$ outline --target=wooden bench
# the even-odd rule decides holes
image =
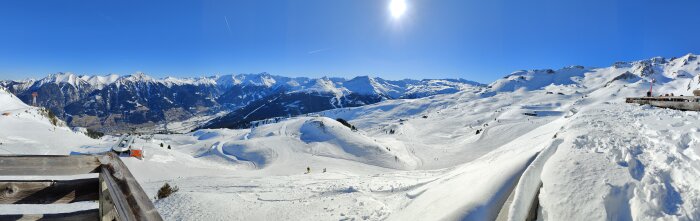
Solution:
[[[104,155],[50,156],[38,155],[26,156],[20,155],[0,156],[0,204],[62,204],[89,201],[93,201],[99,204],[99,208],[65,213],[43,214],[20,214],[0,215],[0,220],[106,220],[135,221],[139,220],[158,221],[162,219],[149,198],[120,158],[114,152]],[[17,179],[26,176],[64,176],[84,174],[94,173],[98,176],[91,178],[78,178],[70,180],[35,179]],[[7,180],[2,176],[11,177]]]

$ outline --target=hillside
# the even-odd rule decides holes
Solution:
[[[53,154],[66,155],[72,151],[79,150],[83,147],[89,148],[89,145],[100,143],[100,140],[94,140],[88,137],[82,132],[74,131],[70,128],[66,127],[64,122],[51,117],[45,110],[28,106],[13,95],[1,88],[0,89],[0,154],[42,154],[40,155]]]

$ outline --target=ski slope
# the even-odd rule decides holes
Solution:
[[[574,66],[556,70],[519,71],[498,80],[482,90],[430,96],[418,99],[396,99],[360,107],[337,109],[275,121],[249,129],[231,130],[203,130],[182,134],[139,136],[135,144],[145,150],[145,159],[124,158],[125,162],[149,195],[154,195],[165,182],[178,186],[181,191],[154,203],[165,220],[494,220],[508,197],[514,196],[505,216],[510,220],[524,220],[534,199],[538,200],[536,212],[539,220],[700,220],[700,130],[697,112],[685,112],[624,103],[624,97],[645,95],[653,77],[656,93],[688,94],[700,86],[700,64],[693,54],[670,60],[656,58],[644,61],[617,63],[611,67],[593,68]],[[54,127],[30,108],[8,95],[0,93],[2,111],[12,112],[10,116],[0,116],[0,148],[11,154],[67,154],[71,152],[97,152],[108,149],[115,137],[93,140],[64,127]],[[359,130],[354,131],[338,122],[335,118],[343,118]]]

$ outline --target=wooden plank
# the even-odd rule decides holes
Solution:
[[[115,207],[109,194],[109,190],[106,182],[107,176],[106,178],[106,173],[102,172],[99,177],[100,187],[99,213],[100,219],[102,221],[111,221],[117,219],[116,214]]]
[[[8,156],[0,156],[0,176],[23,175],[72,175],[99,172],[100,167],[100,163],[97,156],[84,155],[68,156],[63,155],[59,156],[53,155],[40,156],[34,155],[23,156],[21,155],[12,155]]]
[[[107,186],[112,203],[114,204],[118,219],[127,221],[134,220],[145,220],[160,221],[162,218],[155,208],[153,204],[149,198],[125,165],[117,155],[113,153],[107,153],[107,163],[103,165],[101,175],[104,176],[104,180]]]
[[[17,181],[13,180],[4,181],[0,180],[0,204],[46,204],[69,203],[75,202],[97,200],[99,195],[98,190],[99,185],[98,178],[85,178],[87,179],[63,180],[58,181],[54,180]]]
[[[32,221],[38,220],[45,221],[64,221],[87,220],[98,220],[99,216],[99,209],[91,209],[89,210],[85,210],[73,212],[66,213],[48,214],[31,214],[9,215],[0,215],[0,220],[9,220]]]
[[[104,205],[111,205],[111,210],[113,210],[113,213],[109,215],[105,214],[105,216],[114,216],[115,220],[128,221],[133,221],[137,220],[135,215],[129,206],[126,197],[118,185],[113,176],[109,174],[108,170],[104,170],[101,172],[108,190],[108,196],[109,201]]]

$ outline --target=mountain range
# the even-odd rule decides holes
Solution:
[[[207,124],[211,127],[239,128],[248,126],[250,121],[259,120],[271,117],[296,115],[341,107],[360,106],[390,99],[417,98],[439,94],[453,93],[467,89],[478,89],[486,86],[479,83],[462,79],[390,80],[375,77],[361,76],[350,79],[324,77],[320,78],[288,77],[273,75],[266,73],[229,75],[195,78],[179,78],[169,77],[157,79],[141,73],[124,76],[115,75],[97,76],[85,76],[68,73],[57,73],[38,80],[0,81],[0,86],[6,88],[26,103],[31,103],[33,93],[38,93],[37,105],[48,108],[72,126],[89,128],[108,133],[128,132],[141,127],[186,120],[196,116],[211,115],[221,112],[231,112],[217,121]]]
[[[108,133],[122,133],[145,127],[156,128],[161,124],[166,132],[168,124],[207,115],[211,118],[195,128],[249,128],[252,122],[277,117],[287,117],[337,108],[361,106],[394,99],[410,99],[466,91],[484,95],[509,91],[545,89],[551,85],[561,85],[584,91],[586,85],[611,84],[620,80],[629,83],[654,80],[658,84],[669,82],[688,82],[681,88],[659,88],[688,94],[700,86],[700,76],[693,74],[700,72],[700,65],[696,55],[688,54],[677,58],[654,57],[650,59],[628,62],[616,62],[608,67],[597,68],[576,65],[559,69],[523,70],[514,72],[487,85],[462,79],[388,80],[376,77],[361,76],[350,79],[325,77],[317,78],[276,76],[267,73],[227,75],[195,78],[179,78],[169,77],[156,79],[143,73],[128,75],[84,76],[68,73],[57,73],[38,80],[0,81],[0,87],[6,88],[26,103],[31,103],[33,93],[38,92],[37,105],[48,108],[71,126],[84,127]],[[586,74],[595,73],[615,75],[613,79],[597,82],[605,78],[586,78]]]

